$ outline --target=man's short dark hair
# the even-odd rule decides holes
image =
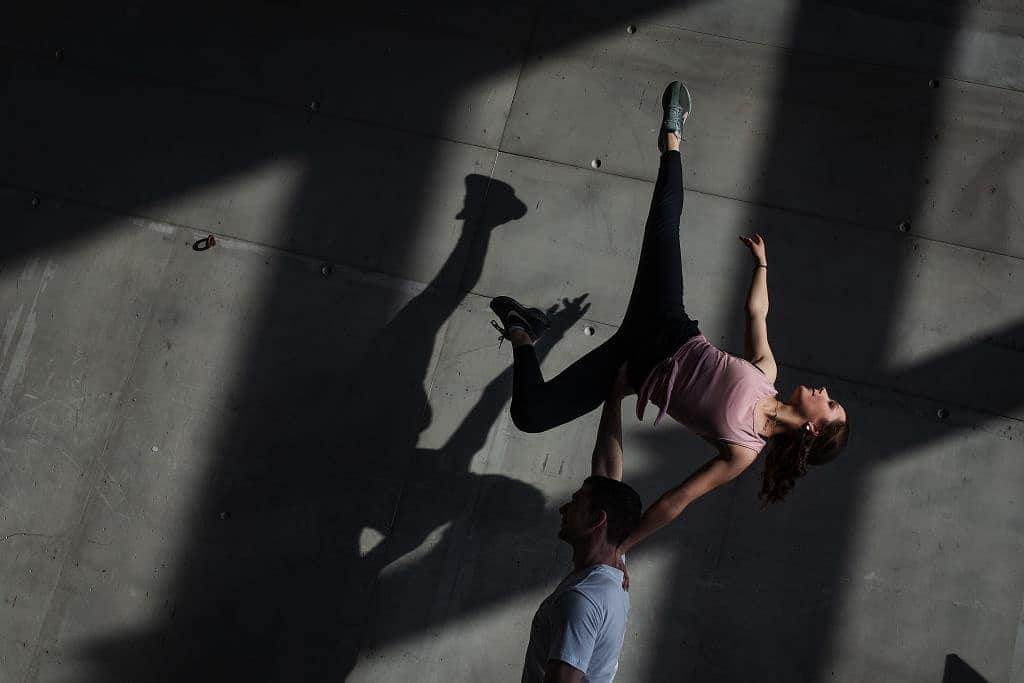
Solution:
[[[603,510],[607,516],[607,537],[609,542],[619,546],[636,527],[642,514],[642,503],[639,494],[630,486],[618,480],[598,475],[593,475],[584,480],[585,485],[590,484],[590,505],[592,511]]]

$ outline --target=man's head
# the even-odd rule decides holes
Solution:
[[[596,540],[602,540],[613,546],[619,546],[636,526],[642,513],[641,499],[634,489],[620,481],[606,477],[595,475],[587,478],[580,489],[560,508],[562,522],[558,537],[571,544],[584,541],[596,536]]]

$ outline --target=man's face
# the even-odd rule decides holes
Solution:
[[[597,521],[596,516],[592,513],[590,503],[590,485],[584,484],[579,490],[574,493],[570,501],[562,505],[559,510],[562,517],[562,522],[558,534],[559,538],[570,543],[585,538],[591,534]]]

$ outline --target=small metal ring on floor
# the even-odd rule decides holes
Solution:
[[[192,245],[193,250],[198,251],[204,251],[216,245],[216,240],[213,235],[209,235],[198,240]]]

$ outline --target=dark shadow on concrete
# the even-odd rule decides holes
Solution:
[[[512,379],[510,367],[487,384],[480,399],[444,445],[436,450],[415,449],[414,456],[417,468],[396,515],[397,542],[383,545],[374,573],[415,549],[428,533],[452,522],[433,549],[417,562],[380,576],[374,597],[372,628],[366,632],[361,655],[372,658],[375,648],[437,627],[448,619],[475,611],[481,605],[500,603],[523,588],[524,578],[546,574],[550,566],[549,544],[538,544],[538,538],[554,541],[557,530],[551,510],[546,507],[543,495],[532,487],[502,475],[481,475],[469,472],[470,460],[484,448],[486,436],[508,403]],[[547,309],[553,323],[550,332],[535,345],[541,362],[553,347],[581,318],[588,308],[584,295]],[[468,585],[459,585],[471,569],[475,580]]]
[[[986,679],[955,654],[947,654],[945,661],[945,668],[943,674],[942,683],[988,683]]]
[[[963,219],[966,225],[980,224],[999,229],[988,248],[1000,254],[1019,253],[1015,241],[1021,239],[1020,219],[1015,210],[1014,201],[1007,183],[1001,181],[1011,174],[1011,169],[1020,164],[1024,153],[1024,144],[1006,147],[991,155],[972,177],[966,179],[961,187],[962,196],[952,211]],[[1015,219],[1019,225],[1014,225]]]
[[[904,371],[886,373],[881,386],[895,386],[906,385],[925,388],[926,394],[933,397],[952,394],[955,387],[972,386],[977,388],[976,401],[988,412],[1014,419],[1022,404],[1018,383],[1014,382],[1015,375],[1005,370],[1017,363],[1024,346],[1024,319],[999,329],[990,331],[981,339],[945,351]],[[955,417],[958,409],[979,410],[979,405],[965,406],[948,403],[938,409],[944,409],[946,418]],[[909,437],[905,446],[920,445],[922,439]],[[890,458],[898,455],[898,448],[884,455]],[[933,398],[939,405],[944,402]]]

